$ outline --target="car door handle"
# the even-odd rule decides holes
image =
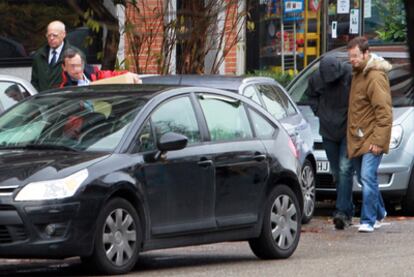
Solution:
[[[213,161],[211,160],[200,160],[198,163],[199,166],[202,167],[208,167],[213,165]]]
[[[258,161],[260,161],[258,162],[263,161],[267,159],[267,156],[263,154],[257,154],[254,156],[254,160]]]

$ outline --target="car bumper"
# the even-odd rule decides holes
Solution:
[[[400,197],[405,195],[410,178],[412,156],[408,153],[401,151],[392,151],[388,154],[383,156],[383,157],[378,170],[378,177],[379,187],[384,197]],[[315,154],[318,166],[316,191],[319,196],[322,196],[331,194],[335,194],[336,190],[332,175],[331,174],[326,165],[328,162],[325,151],[316,149]],[[360,194],[362,190],[361,186],[358,182],[356,177],[354,177],[353,184],[353,190],[355,194]]]
[[[90,222],[95,222],[97,215],[98,208],[98,203],[95,201],[56,203],[29,203],[6,201],[1,197],[0,208],[0,257],[7,258],[62,258],[74,256],[86,256],[91,254],[93,249],[94,225]]]

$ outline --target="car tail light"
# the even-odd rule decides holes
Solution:
[[[298,158],[298,151],[296,147],[291,138],[289,138],[288,143],[288,145],[290,149],[296,158]]]

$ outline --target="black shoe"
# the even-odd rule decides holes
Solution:
[[[337,213],[334,217],[333,222],[335,226],[335,228],[339,230],[343,230],[346,226],[349,226],[349,223],[345,215],[341,214],[342,213]]]

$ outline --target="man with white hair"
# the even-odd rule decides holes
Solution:
[[[66,32],[64,23],[60,21],[53,21],[48,24],[46,34],[47,41],[48,43],[36,51],[33,57],[32,70],[31,83],[39,92],[47,89],[58,87],[62,80],[62,53],[71,45],[65,40]]]

